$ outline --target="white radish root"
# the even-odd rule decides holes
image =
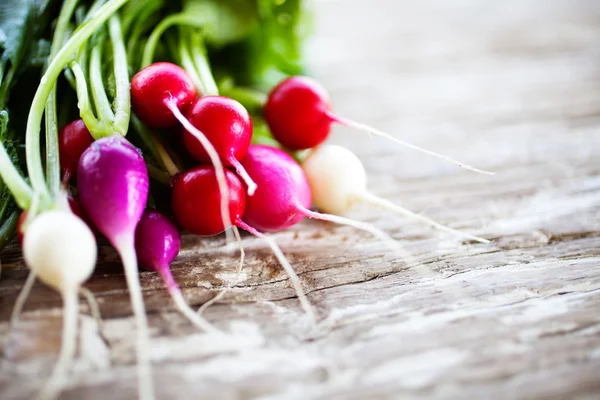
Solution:
[[[457,236],[483,243],[489,243],[489,240],[447,227],[431,219],[415,213],[384,199],[378,197],[368,192],[367,185],[367,176],[363,165],[358,157],[348,149],[338,145],[322,145],[311,151],[310,155],[302,162],[302,166],[310,185],[313,197],[313,204],[320,210],[327,213],[339,215],[348,212],[357,202],[369,203],[395,213],[410,217],[425,223],[439,230],[447,232]]]
[[[38,399],[53,399],[59,394],[67,379],[68,370],[75,355],[76,347],[78,312],[78,291],[81,285],[91,276],[97,260],[97,250],[95,238],[88,226],[69,211],[53,210],[44,213],[34,218],[29,225],[23,243],[23,252],[26,263],[32,269],[31,279],[32,283],[36,275],[43,282],[61,293],[64,305],[64,318],[61,351],[51,377],[37,395]]]

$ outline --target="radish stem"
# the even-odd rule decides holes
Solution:
[[[109,0],[99,8],[92,19],[86,22],[74,31],[73,35],[64,45],[49,65],[40,82],[33,99],[27,121],[25,137],[25,149],[28,173],[34,191],[39,193],[43,207],[47,207],[50,202],[50,193],[44,177],[44,170],[41,159],[40,148],[40,125],[45,104],[55,84],[58,77],[63,69],[77,52],[81,45],[87,41],[94,32],[108,20],[127,0]]]
[[[116,93],[114,101],[115,113],[113,125],[115,132],[125,136],[128,130],[131,112],[130,101],[130,84],[128,66],[127,53],[125,48],[119,15],[115,14],[109,20],[109,34],[113,50],[113,56],[114,72],[116,88]]]

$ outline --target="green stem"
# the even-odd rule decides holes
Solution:
[[[45,112],[46,144],[46,178],[52,195],[56,195],[60,189],[60,167],[59,156],[57,115],[56,102],[56,84],[51,89],[46,105]],[[53,37],[49,59],[49,63],[54,58],[63,44],[66,36],[68,32],[70,20],[77,4],[78,0],[65,0],[60,12]]]
[[[109,33],[113,49],[114,71],[116,86],[116,93],[114,102],[115,112],[115,117],[113,125],[115,132],[125,136],[129,127],[130,115],[130,90],[128,66],[127,54],[124,43],[119,16],[116,14],[109,19]]]
[[[195,27],[202,27],[204,20],[193,14],[182,12],[183,13],[174,14],[162,20],[155,28],[151,34],[146,44],[143,55],[141,68],[144,68],[152,63],[156,47],[162,34],[169,28],[176,25],[183,25]]]
[[[70,68],[75,77],[77,89],[78,107],[80,111],[80,116],[94,138],[94,139],[98,139],[102,136],[97,136],[97,132],[101,131],[98,119],[94,115],[91,104],[86,80],[82,69],[79,63],[74,61],[70,63]]]
[[[26,145],[26,154],[28,174],[34,191],[40,195],[46,207],[50,202],[50,194],[44,179],[44,171],[40,151],[40,126],[45,104],[56,81],[62,70],[76,53],[82,44],[124,4],[128,0],[109,0],[95,13],[94,18],[86,22],[79,27],[61,49],[55,58],[51,62],[41,80],[32,102],[28,118],[25,137]]]
[[[251,88],[241,87],[237,87],[233,86],[235,87],[221,88],[220,93],[221,95],[232,98],[236,100],[242,104],[246,108],[250,111],[256,110],[257,111],[262,110],[267,100],[267,95],[260,91]]]
[[[102,126],[106,126],[108,123],[113,121],[115,117],[105,90],[102,73],[102,49],[104,45],[104,35],[101,35],[98,39],[97,43],[92,48],[89,67],[90,71],[89,80],[90,78],[90,86],[95,107],[98,118]],[[113,132],[98,132],[102,136],[110,136]]]
[[[148,172],[149,177],[158,182],[165,185],[169,185],[171,177],[172,176],[168,173],[152,165],[153,164],[146,163],[146,165]]]
[[[15,200],[21,209],[28,209],[31,203],[33,192],[31,188],[20,174],[14,165],[3,144],[0,141],[0,175],[5,184],[11,192]]]
[[[204,95],[219,95],[219,90],[216,83],[210,68],[207,56],[207,52],[200,31],[194,32],[190,30],[191,44],[191,52],[197,72],[204,88]]]
[[[186,40],[183,34],[179,42],[179,53],[182,67],[186,70],[198,92],[202,94],[206,94],[206,89],[203,84],[202,80],[198,73],[192,57],[186,44]]]

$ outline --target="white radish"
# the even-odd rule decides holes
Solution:
[[[78,293],[81,285],[92,275],[97,259],[97,248],[95,238],[88,226],[70,211],[52,210],[35,217],[28,226],[23,245],[23,252],[26,263],[35,275],[46,284],[57,290],[61,295],[64,303],[62,345],[59,357],[50,379],[38,394],[38,399],[50,399],[57,396],[65,382],[69,367],[74,357],[76,349],[77,324],[78,316]]]
[[[404,215],[421,221],[440,230],[475,241],[489,244],[489,240],[468,234],[442,225],[435,221],[406,209],[369,192],[367,188],[367,177],[365,169],[359,158],[349,150],[341,146],[325,144],[313,149],[308,156],[302,163],[302,167],[308,179],[311,190],[313,204],[321,211],[337,215],[346,213],[357,203],[367,203],[381,207],[398,214]]]

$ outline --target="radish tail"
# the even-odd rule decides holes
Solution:
[[[247,192],[249,196],[253,196],[256,190],[258,185],[254,182],[240,162],[234,157],[230,157],[228,161],[232,164],[235,169],[237,174],[240,176],[247,186]]]
[[[221,212],[227,240],[227,243],[231,243],[232,239],[231,234],[227,228],[233,225],[232,224],[229,209],[229,197],[228,188],[225,177],[224,168],[219,156],[214,147],[203,133],[194,126],[181,112],[173,100],[167,100],[165,104],[185,129],[197,139],[202,145],[209,156],[214,167],[221,197]]]
[[[196,312],[200,315],[209,307],[217,301],[221,299],[226,293],[229,290],[230,286],[224,289],[211,299],[204,303]]]
[[[189,319],[192,324],[205,331],[211,333],[223,333],[192,310],[184,298],[179,287],[173,278],[172,274],[168,266],[160,266],[158,270],[167,287],[167,289],[177,308],[185,317]]]
[[[74,358],[76,350],[77,327],[78,313],[78,301],[77,290],[74,288],[66,288],[63,293],[64,310],[63,315],[62,345],[58,359],[54,367],[53,373],[50,378],[35,397],[39,400],[48,400],[56,398],[59,394],[67,380],[68,370]]]
[[[494,175],[496,172],[485,171],[468,165],[444,155],[420,147],[401,140],[387,133],[364,124],[338,116],[330,112],[327,112],[327,117],[333,121],[349,127],[382,137],[414,150],[430,155],[455,164],[462,168],[475,172],[488,175]]]
[[[228,285],[223,289],[215,296],[211,299],[204,303],[196,312],[200,315],[209,307],[217,301],[221,299],[231,288],[236,282],[230,281]],[[233,226],[232,229],[235,237],[238,243],[240,252],[240,261],[237,270],[237,274],[238,278],[242,270],[245,258],[245,251],[242,244],[242,240],[237,226]]]
[[[388,200],[379,197],[370,193],[366,192],[356,197],[361,200],[399,214],[407,216],[421,221],[440,230],[453,234],[453,235],[462,237],[482,243],[490,243],[489,240],[450,228],[435,221],[397,205]]]
[[[240,273],[243,267],[244,262],[245,258],[245,251],[243,247],[242,240],[237,226],[233,226],[232,229],[237,242],[239,246],[240,256],[240,260],[239,265],[237,269],[238,274]]]
[[[138,272],[137,260],[134,248],[133,237],[129,237],[120,242],[116,247],[122,259],[128,288],[130,292],[130,296],[136,327],[137,339],[136,337],[137,357],[138,381],[138,394],[140,400],[151,400],[155,398],[151,369],[149,328],[144,304]]]
[[[99,306],[92,292],[88,289],[84,287],[79,287],[79,294],[85,298],[87,302],[89,307],[90,313],[94,319],[98,327],[100,329],[102,325],[101,315]]]
[[[408,251],[390,236],[381,230],[371,224],[342,217],[336,215],[319,213],[307,209],[301,206],[297,206],[298,211],[307,217],[325,221],[332,222],[337,224],[350,226],[370,233],[379,239],[387,245],[400,257],[405,261],[407,265],[418,265],[418,263]]]
[[[10,325],[13,326],[17,323],[21,314],[25,303],[31,291],[36,279],[36,274],[32,271],[30,271],[22,289],[21,290],[17,298],[11,314]]]
[[[316,327],[316,317],[312,306],[305,294],[300,280],[287,259],[273,239],[258,231],[244,222],[240,220],[237,222],[237,226],[257,237],[265,240],[269,245],[281,265],[288,275],[291,283],[295,290],[299,300],[305,311],[308,315],[312,325]]]

